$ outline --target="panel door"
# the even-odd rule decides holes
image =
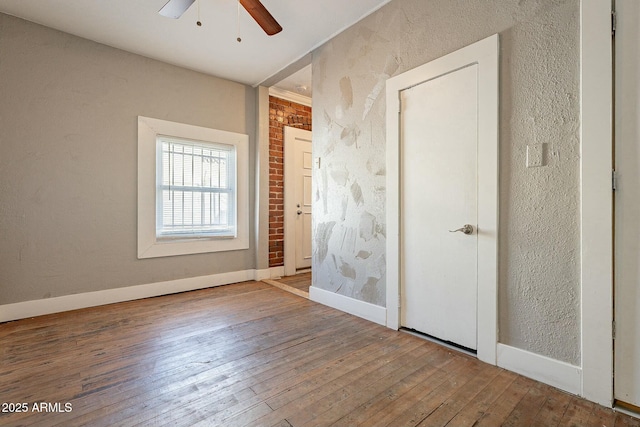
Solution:
[[[295,180],[296,190],[296,213],[297,217],[296,224],[296,268],[297,270],[311,267],[312,247],[312,220],[312,145],[309,134],[304,137],[296,137],[295,148],[295,154],[296,176]]]

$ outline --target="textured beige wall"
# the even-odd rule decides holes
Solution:
[[[138,260],[136,256],[137,230],[137,115],[146,116],[248,134],[251,142],[250,163],[254,164],[256,90],[240,84],[197,73],[128,53],[5,15],[0,15],[0,304],[10,303],[255,268],[255,239],[249,250]],[[250,198],[254,200],[254,175],[252,171]],[[255,222],[251,221],[252,237]]]
[[[321,157],[321,168],[315,170],[314,241],[314,286],[378,305],[385,305],[386,278],[385,229],[385,105],[384,86],[386,79],[498,32],[501,42],[500,87],[500,248],[499,320],[500,342],[570,363],[580,364],[579,288],[579,0],[395,0],[316,50],[313,58],[314,92],[314,157]],[[546,144],[546,167],[525,168],[527,144]]]

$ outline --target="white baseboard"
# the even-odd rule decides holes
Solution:
[[[218,286],[252,280],[261,280],[273,274],[272,269],[260,270],[249,269],[240,271],[203,276],[132,286],[78,294],[0,305],[0,322],[4,322],[43,315],[139,299],[188,291]]]
[[[381,325],[386,326],[386,308],[358,300],[311,286],[309,290],[309,296],[310,300],[317,302],[365,319]]]
[[[581,367],[576,366],[503,344],[497,344],[497,364],[501,367],[576,395],[582,395],[582,371]]]
[[[273,267],[266,269],[260,270],[256,270],[255,280],[261,281],[259,280],[279,278],[284,276],[284,266],[279,266],[277,267]]]
[[[637,419],[640,419],[640,412],[638,412],[632,411],[623,407],[614,405],[613,407],[614,411],[619,412]]]

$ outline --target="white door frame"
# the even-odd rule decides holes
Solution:
[[[295,177],[293,165],[295,164],[295,148],[293,142],[296,138],[296,134],[304,130],[288,126],[284,126],[283,142],[284,148],[284,249],[284,276],[296,275],[296,222],[297,218],[296,209],[292,207],[295,200],[295,185],[293,185]]]
[[[632,325],[636,323],[634,307],[640,302],[630,288],[638,286],[632,271],[635,270],[639,254],[633,248],[633,244],[629,239],[637,239],[637,235],[632,231],[638,220],[633,214],[640,204],[633,199],[636,187],[635,174],[638,170],[638,157],[634,150],[640,135],[635,129],[636,109],[630,105],[639,99],[637,94],[640,89],[639,70],[635,69],[637,41],[640,35],[637,31],[637,24],[640,17],[640,3],[636,0],[616,0],[617,29],[615,50],[614,81],[615,116],[614,165],[622,182],[615,191],[614,210],[614,320],[616,324],[616,338],[614,342],[614,398],[616,403],[621,402],[638,407],[640,403],[640,375],[635,374],[640,368],[640,352],[631,349],[637,347],[635,329]]]
[[[387,114],[387,156],[386,160],[387,174],[387,290],[386,294],[387,326],[393,329],[400,328],[400,285],[402,268],[400,211],[401,201],[400,187],[401,151],[399,120],[400,91],[472,64],[478,64],[478,101],[479,105],[478,140],[478,328],[478,359],[496,365],[497,332],[498,226],[498,167],[499,39],[497,34],[387,80],[386,84]]]
[[[581,104],[580,108],[581,170],[581,320],[582,396],[590,400],[609,407],[613,405],[613,340],[612,331],[613,309],[613,209],[611,181],[612,165],[612,90],[613,80],[611,38],[611,0],[581,0],[580,31],[581,56],[580,60]]]

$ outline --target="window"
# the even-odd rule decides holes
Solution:
[[[156,238],[175,238],[214,236],[223,237],[236,237],[235,197],[236,189],[236,168],[235,149],[234,145],[218,144],[210,144],[194,141],[184,140],[161,135],[157,138],[156,201]]]
[[[143,117],[138,118],[138,258],[144,258],[243,249],[248,249],[248,137],[245,135]]]

